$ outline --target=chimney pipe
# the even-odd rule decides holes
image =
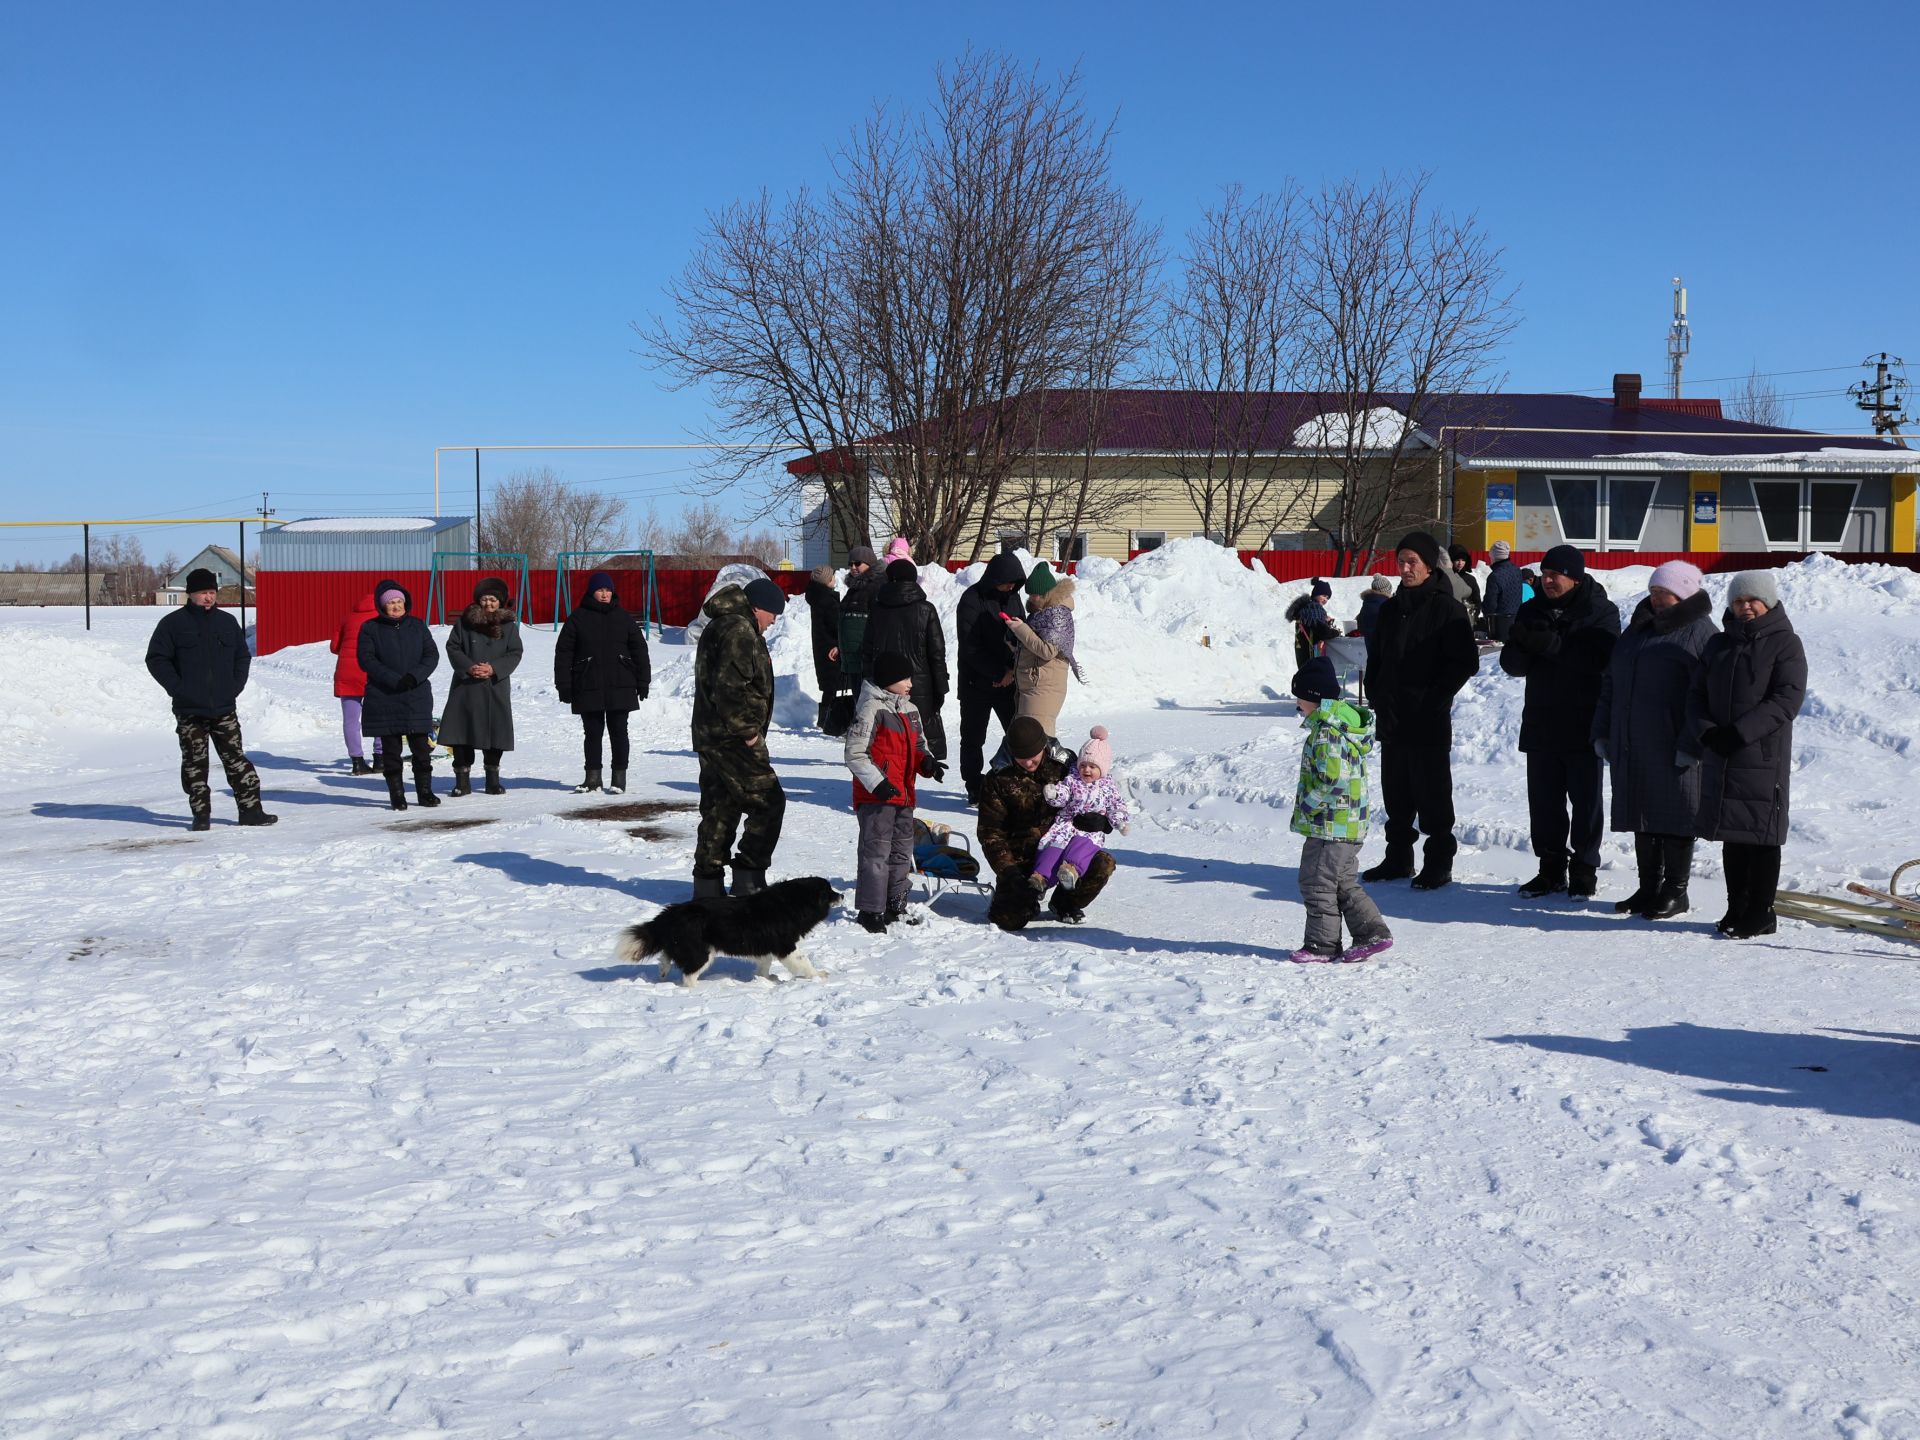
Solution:
[[[1636,410],[1640,407],[1642,383],[1640,374],[1634,373],[1616,373],[1613,377],[1614,404],[1619,408],[1627,410]]]

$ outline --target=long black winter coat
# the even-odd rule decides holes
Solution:
[[[234,617],[216,607],[204,608],[188,603],[166,615],[155,628],[145,657],[150,674],[169,694],[176,717],[217,718],[235,711],[239,695],[247,683],[251,658],[243,631]]]
[[[1776,606],[1749,623],[1728,613],[1722,617],[1723,632],[1708,641],[1690,699],[1684,749],[1701,756],[1701,804],[1695,834],[1711,841],[1777,846],[1784,844],[1788,833],[1793,720],[1804,701],[1809,672],[1804,649],[1783,608]],[[1738,730],[1742,746],[1725,759],[1703,746],[1700,737],[1708,728],[1727,724]]]
[[[907,657],[911,668],[911,699],[918,710],[928,747],[937,758],[944,758],[947,749],[940,709],[950,688],[945,638],[937,612],[916,581],[900,581],[883,584],[869,611],[863,637],[860,669],[862,678],[871,680],[874,660],[879,654],[893,650]]]
[[[387,579],[374,586],[376,596],[391,587],[406,597],[407,611],[397,620],[379,612],[360,627],[355,655],[368,680],[363,700],[362,732],[371,738],[428,733],[433,728],[434,708],[432,688],[427,679],[439,664],[440,652],[427,625],[411,613],[411,594]],[[406,676],[411,676],[416,684],[402,688]]]
[[[1454,695],[1478,672],[1479,650],[1464,606],[1455,599],[1445,573],[1436,570],[1422,586],[1401,585],[1379,610],[1378,624],[1370,643],[1365,688],[1376,713],[1377,733],[1382,742],[1412,745],[1445,745],[1451,742],[1451,706]]]
[[[558,697],[577,714],[604,711],[633,711],[648,695],[650,687],[650,659],[644,632],[635,618],[615,601],[602,605],[589,594],[582,599],[562,627],[555,649],[554,674]]]
[[[513,750],[514,746],[511,688],[511,676],[523,658],[524,650],[518,623],[510,612],[502,610],[489,619],[478,604],[471,604],[451,630],[445,647],[451,675],[438,738],[442,743],[468,745],[483,749]],[[478,679],[466,674],[470,666],[485,662],[495,671],[490,678]]]
[[[1026,613],[1020,588],[1025,579],[1025,571],[1016,555],[1002,552],[989,559],[983,577],[963,593],[956,610],[956,649],[959,683],[964,690],[990,690],[1013,670],[1016,643],[1005,623],[999,619],[1000,611],[1024,620]],[[1012,584],[1017,588],[1003,595],[998,586]]]
[[[1699,809],[1700,773],[1698,765],[1679,766],[1679,752],[1690,697],[1705,646],[1718,632],[1712,620],[1710,598],[1702,591],[1662,611],[1643,599],[1613,649],[1592,727],[1592,738],[1604,742],[1611,776],[1611,829],[1679,836],[1692,836]]]
[[[885,583],[884,570],[878,566],[869,566],[866,571],[858,573],[849,571],[839,613],[839,636],[840,664],[846,688],[857,690],[862,673],[861,660],[865,628],[869,611]]]
[[[1519,748],[1522,752],[1569,753],[1590,750],[1603,679],[1621,628],[1618,607],[1590,574],[1557,601],[1541,593],[1523,604],[1499,656],[1502,670],[1526,680]],[[1527,637],[1537,637],[1535,649],[1522,641]]]
[[[804,594],[809,606],[812,651],[816,680],[823,696],[847,687],[838,661],[830,657],[830,652],[838,645],[841,602],[838,591],[833,587],[811,579]]]
[[[1486,584],[1482,611],[1489,616],[1515,616],[1523,600],[1522,590],[1523,584],[1519,568],[1509,559],[1493,561]]]

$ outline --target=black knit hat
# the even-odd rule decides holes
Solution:
[[[1562,575],[1575,580],[1585,579],[1586,565],[1583,554],[1575,546],[1563,544],[1549,549],[1541,559],[1540,568],[1553,570]]]
[[[907,656],[897,651],[886,651],[878,654],[873,661],[872,678],[874,684],[882,689],[911,677],[911,663]]]
[[[211,590],[216,591],[220,588],[217,577],[211,570],[204,568],[196,568],[188,573],[183,587],[188,594]]]
[[[885,575],[888,582],[912,582],[918,580],[918,568],[912,560],[904,557],[891,561],[886,568]]]
[[[1412,551],[1419,557],[1429,570],[1439,570],[1441,552],[1438,543],[1433,536],[1424,531],[1414,531],[1401,538],[1395,547],[1396,551]]]
[[[1296,698],[1323,701],[1338,699],[1341,694],[1341,686],[1332,661],[1324,656],[1313,656],[1292,678],[1291,692]]]
[[[750,581],[743,587],[746,598],[754,608],[777,616],[783,613],[786,606],[785,594],[774,581],[764,575]]]
[[[1006,742],[1009,753],[1016,759],[1027,759],[1040,754],[1047,748],[1048,736],[1041,722],[1031,716],[1019,716],[1006,727]]]
[[[1458,563],[1463,563],[1471,567],[1473,561],[1471,552],[1463,545],[1455,543],[1448,546],[1448,555],[1451,561]]]
[[[1331,599],[1333,592],[1332,587],[1328,581],[1322,578],[1314,579],[1310,588],[1310,596],[1316,599],[1324,597]]]

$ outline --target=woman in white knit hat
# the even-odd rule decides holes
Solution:
[[[1615,913],[1663,919],[1686,912],[1700,796],[1700,768],[1679,758],[1689,700],[1707,643],[1718,634],[1700,570],[1684,560],[1672,560],[1654,569],[1647,590],[1612,652],[1594,719],[1592,737],[1597,752],[1611,767],[1611,829],[1633,832],[1639,887],[1614,905]]]

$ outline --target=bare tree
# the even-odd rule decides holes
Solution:
[[[1299,285],[1304,362],[1325,407],[1297,430],[1295,442],[1336,486],[1332,500],[1313,520],[1339,554],[1341,574],[1367,566],[1386,526],[1417,514],[1439,516],[1438,469],[1420,431],[1439,398],[1491,387],[1494,358],[1516,322],[1498,250],[1470,217],[1454,219],[1427,200],[1428,176],[1363,184],[1350,180],[1327,186],[1306,206]]]
[[[1304,492],[1297,479],[1286,478],[1277,459],[1291,437],[1292,390],[1301,366],[1301,309],[1297,271],[1302,261],[1297,194],[1291,186],[1278,194],[1249,197],[1235,184],[1188,235],[1182,277],[1167,306],[1161,341],[1166,380],[1189,412],[1181,428],[1192,436],[1191,450],[1173,461],[1175,472],[1208,534],[1221,534],[1229,546],[1249,532],[1261,540],[1302,504]]]
[[[1073,73],[1050,85],[1001,56],[971,51],[940,73],[930,114],[914,120],[879,111],[840,150],[834,189],[819,203],[804,192],[777,208],[765,195],[717,214],[688,268],[668,292],[676,316],[643,330],[649,352],[678,382],[712,386],[732,437],[793,445],[814,459],[812,480],[825,486],[835,528],[848,539],[868,540],[870,501],[877,497],[925,557],[955,554],[968,534],[976,556],[998,514],[1002,488],[1046,437],[1032,410],[1038,397],[1081,374],[1116,312],[1110,298],[1117,271],[1152,263],[1135,208],[1110,177],[1109,132],[1087,118]],[[739,478],[758,458],[739,447],[727,457],[719,478]]]
[[[786,546],[770,531],[744,531],[733,543],[730,553],[745,556],[760,563],[770,569],[778,567],[786,557]]]
[[[1756,363],[1742,382],[1725,398],[1725,410],[1729,418],[1773,429],[1784,428],[1790,421],[1791,405],[1783,400],[1777,388],[1759,371]]]
[[[660,516],[656,505],[650,501],[647,507],[634,521],[632,543],[636,550],[664,553],[668,550],[671,531]]]
[[[679,526],[669,542],[671,552],[679,556],[711,558],[734,553],[732,528],[727,518],[716,504],[710,501],[703,501],[690,507],[683,513]]]
[[[557,549],[572,552],[617,550],[625,546],[623,521],[627,503],[619,498],[577,488],[563,486],[557,500],[555,511],[555,536]]]
[[[514,471],[496,485],[484,508],[476,548],[485,551],[526,554],[533,565],[552,565],[558,551],[558,511],[566,487],[550,466]]]

